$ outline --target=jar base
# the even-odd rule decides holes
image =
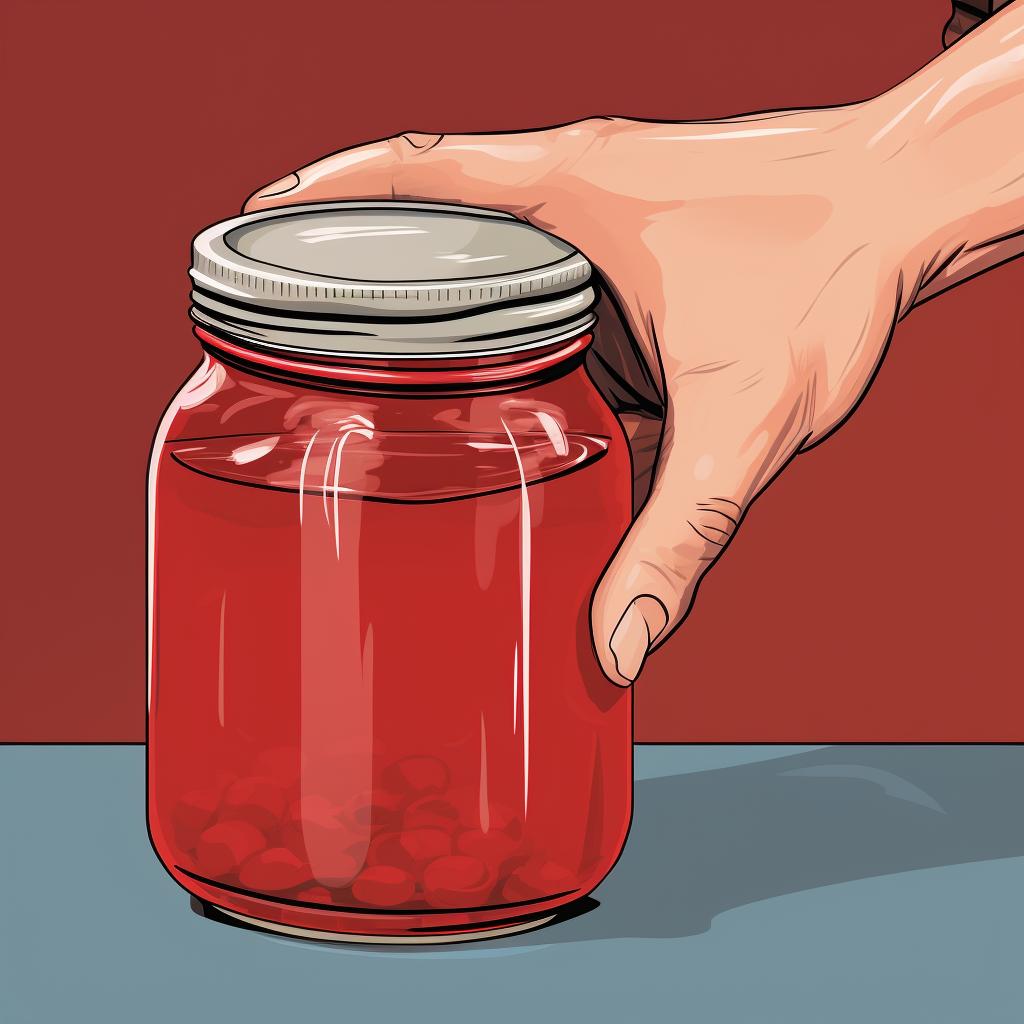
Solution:
[[[242,914],[214,904],[201,901],[204,907],[213,910],[215,914],[255,929],[285,936],[310,940],[357,944],[406,945],[425,945],[450,944],[509,936],[542,927],[560,917],[558,913],[546,912],[527,920],[520,920],[513,924],[462,932],[416,936],[345,933],[298,927],[261,919]]]

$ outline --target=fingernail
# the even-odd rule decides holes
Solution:
[[[630,603],[613,631],[609,644],[619,675],[630,682],[637,680],[651,645],[664,629],[668,618],[663,605],[657,598],[649,595],[641,595]]]
[[[253,198],[258,200],[282,195],[293,190],[301,183],[297,173],[293,172],[267,185],[256,194]]]

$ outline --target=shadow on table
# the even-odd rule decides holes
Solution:
[[[768,898],[853,880],[939,866],[1024,855],[1024,816],[1021,812],[1021,789],[1024,784],[1024,746],[836,746],[736,767],[638,781],[633,830],[624,856],[598,894],[601,908],[555,926],[486,945],[512,947],[623,937],[680,937],[705,932],[718,913]]]

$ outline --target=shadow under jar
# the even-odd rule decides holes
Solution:
[[[491,936],[538,925],[594,888],[611,868],[626,837],[631,809],[631,694],[603,678],[593,649],[588,618],[592,591],[630,520],[629,454],[619,424],[585,372],[583,359],[594,321],[590,265],[572,246],[503,214],[435,205],[336,203],[258,213],[215,225],[194,240],[192,314],[205,358],[173,400],[157,432],[150,472],[151,666],[148,743],[148,822],[155,850],[175,880],[201,901],[247,923],[291,934],[359,941],[448,941]]]

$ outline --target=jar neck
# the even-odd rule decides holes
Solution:
[[[526,351],[500,353],[467,357],[386,359],[344,356],[308,355],[300,359],[272,351],[247,347],[203,327],[194,326],[193,331],[203,348],[217,359],[251,373],[308,384],[314,387],[364,391],[452,392],[465,390],[480,391],[508,390],[561,375],[580,363],[594,336],[589,332]]]

